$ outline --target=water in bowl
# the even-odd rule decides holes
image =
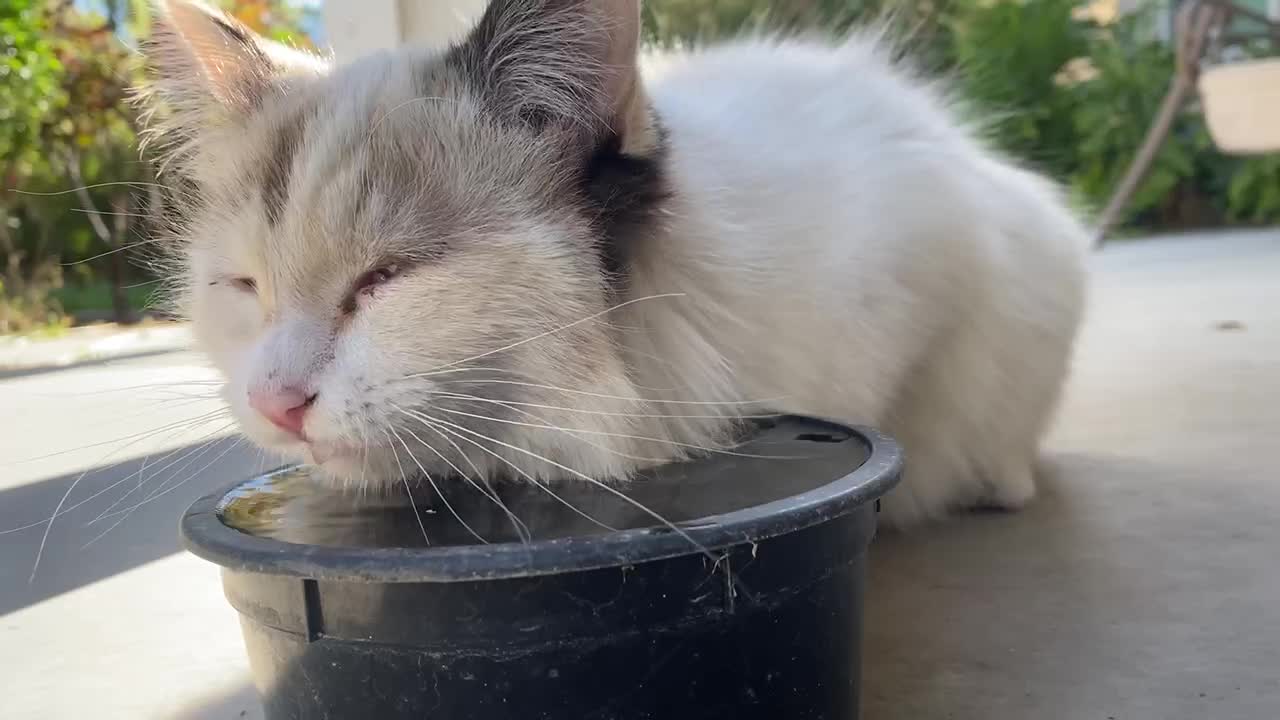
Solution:
[[[314,481],[307,466],[281,469],[237,486],[225,495],[217,509],[223,523],[245,533],[300,544],[345,547],[433,547],[542,540],[599,534],[620,530],[663,527],[665,523],[698,524],[701,519],[767,503],[811,490],[838,479],[867,457],[867,446],[847,433],[794,417],[759,423],[748,437],[726,454],[713,454],[714,462],[692,460],[655,468],[627,481],[602,486],[575,479],[543,486],[515,480],[474,485],[460,478],[408,481],[412,492],[401,483],[380,494],[338,490]],[[788,472],[789,462],[804,459],[805,473]]]

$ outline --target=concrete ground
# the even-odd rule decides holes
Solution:
[[[1280,427],[1280,233],[1194,237],[1110,246],[1095,258],[1094,298],[1070,387],[1042,464],[1040,499],[1020,514],[965,516],[908,537],[881,537],[874,546],[866,655],[867,717],[874,719],[918,718],[1076,720],[1272,720],[1280,717],[1280,477],[1275,460]]]
[[[926,719],[1267,720],[1280,717],[1280,521],[1280,481],[1269,451],[1280,424],[1280,232],[1174,238],[1111,246],[1095,257],[1095,293],[1072,384],[1045,453],[1040,500],[1022,513],[966,515],[913,534],[876,540],[867,610],[866,716],[872,720]],[[0,536],[0,718],[87,718],[221,720],[262,717],[247,680],[235,615],[222,601],[216,569],[179,551],[174,527],[181,508],[205,489],[261,465],[258,455],[232,440],[199,446],[205,435],[226,431],[220,416],[193,430],[175,426],[142,442],[132,435],[219,409],[205,371],[191,354],[177,353],[0,380],[0,531],[47,516],[71,481],[90,468],[72,502],[123,479],[123,484],[58,520],[34,583],[26,583],[43,527]],[[174,491],[159,495],[100,540],[80,549],[122,515],[91,523],[125,488],[134,488],[147,451],[146,485],[111,511],[127,508],[167,479]]]
[[[55,337],[45,338],[26,336],[0,336],[0,379],[38,372],[58,367],[68,367],[94,361],[100,362],[122,358],[161,354],[183,349],[191,344],[190,328],[184,323],[147,321],[133,326],[123,326],[107,323],[70,328]]]

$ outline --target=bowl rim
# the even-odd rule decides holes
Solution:
[[[711,552],[733,546],[757,543],[832,520],[882,496],[901,479],[902,449],[892,438],[876,429],[796,416],[783,417],[846,432],[865,446],[866,458],[860,465],[839,478],[808,491],[742,509],[677,523],[685,536],[660,526],[522,543],[515,542],[432,548],[376,548],[303,545],[249,534],[223,524],[216,509],[228,492],[252,479],[237,481],[196,500],[181,517],[180,532],[184,547],[193,554],[232,571],[319,580],[375,583],[464,582],[540,576],[631,565]],[[263,477],[288,469],[282,468],[256,477]]]

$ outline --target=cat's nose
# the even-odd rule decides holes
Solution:
[[[314,402],[316,396],[295,387],[285,387],[273,390],[257,389],[249,390],[249,403],[251,407],[278,427],[299,438],[303,438],[303,427],[306,413]]]

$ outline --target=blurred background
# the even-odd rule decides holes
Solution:
[[[139,157],[137,112],[128,104],[128,89],[138,76],[136,49],[149,24],[147,0],[1,0],[0,5],[0,255],[0,334],[56,334],[74,324],[108,321],[127,324],[160,315],[160,305],[151,302],[157,283],[145,264],[146,244],[164,210],[153,167]],[[851,0],[651,0],[645,4],[646,36],[655,45],[681,46],[757,28],[812,28],[835,34],[857,21],[893,11],[912,51],[929,70],[945,74],[973,112],[986,119],[993,143],[1067,184],[1084,207],[1099,209],[1131,161],[1168,85],[1174,65],[1171,3],[1132,0]],[[1280,218],[1280,154],[1229,158],[1215,150],[1194,102],[1178,115],[1171,136],[1123,214],[1121,232],[1137,233],[1273,223]],[[484,3],[474,0],[429,3],[333,1],[222,0],[219,4],[259,32],[299,46],[337,51],[339,58],[404,40],[442,42],[461,30]],[[1246,0],[1244,4],[1276,17],[1280,12],[1277,0]],[[1239,55],[1262,50],[1246,44],[1232,48]]]

